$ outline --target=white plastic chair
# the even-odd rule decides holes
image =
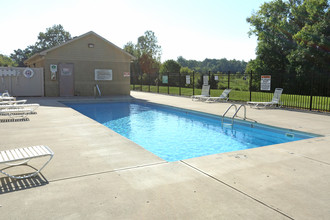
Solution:
[[[228,101],[229,99],[229,97],[228,96],[231,91],[231,89],[225,89],[219,97],[202,97],[201,100],[207,102],[225,101]]]
[[[274,92],[274,94],[272,100],[273,101],[267,102],[248,102],[246,103],[250,105],[250,107],[258,108],[263,107],[261,108],[271,107],[275,105],[280,105],[281,107],[280,98],[283,91],[283,89],[281,88],[276,88]]]
[[[209,93],[210,89],[210,85],[203,85],[201,95],[197,95],[191,96],[192,100],[193,101],[197,101],[202,100],[200,99],[204,97],[208,97],[210,96]]]

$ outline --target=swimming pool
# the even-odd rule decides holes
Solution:
[[[316,137],[317,135],[273,127],[251,122],[247,122],[240,120],[235,120],[234,126],[221,126],[221,117],[172,107],[141,102],[131,102],[84,103],[64,103],[68,106],[93,119],[136,143],[163,159],[170,162],[219,153],[235,151],[271,145],[293,141]]]

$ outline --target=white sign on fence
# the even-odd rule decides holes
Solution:
[[[162,78],[162,82],[163,84],[167,84],[168,82],[168,76],[167,75],[163,75]]]
[[[271,89],[271,75],[261,75],[261,90],[266,91],[270,91]]]
[[[190,84],[190,75],[186,75],[186,84]]]
[[[34,74],[34,71],[30,68],[25,68],[23,72],[23,75],[27,78],[32,78]]]

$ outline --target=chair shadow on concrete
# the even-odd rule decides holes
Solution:
[[[32,177],[21,179],[15,179],[4,176],[0,178],[0,195],[2,194],[23,190],[25,190],[37,187],[43,186],[49,184],[48,180],[40,173],[36,174],[38,175]],[[19,165],[22,166],[26,166],[31,168],[35,170],[37,170],[37,169],[29,165]],[[25,174],[21,174],[22,176],[24,175],[28,175],[28,173],[23,173]],[[10,167],[4,169],[3,170],[12,168]],[[15,174],[19,176],[20,174]],[[32,171],[31,174],[33,173]]]
[[[30,119],[26,117],[27,118],[12,118],[0,119],[0,123],[13,122],[19,122],[30,121]]]

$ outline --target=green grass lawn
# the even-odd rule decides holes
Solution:
[[[154,86],[142,85],[142,91],[149,92],[150,87],[150,92],[174,95],[188,96],[197,95],[201,94],[201,89],[183,88],[176,87],[158,86],[160,87]],[[287,94],[283,93],[281,97],[281,101],[283,106],[295,108],[306,109],[310,109],[310,101],[311,97],[306,95],[299,95]],[[330,111],[330,97],[312,96],[312,110],[326,111]],[[229,100],[234,101],[241,101],[243,102],[250,101],[250,92],[248,91],[232,90],[229,96]],[[251,101],[264,102],[271,101],[274,93],[264,92],[251,92]],[[224,90],[219,90],[211,89],[209,94],[213,97],[221,96],[220,95]],[[135,85],[134,90],[141,91],[141,85]],[[131,85],[131,91],[133,89],[133,85]]]

